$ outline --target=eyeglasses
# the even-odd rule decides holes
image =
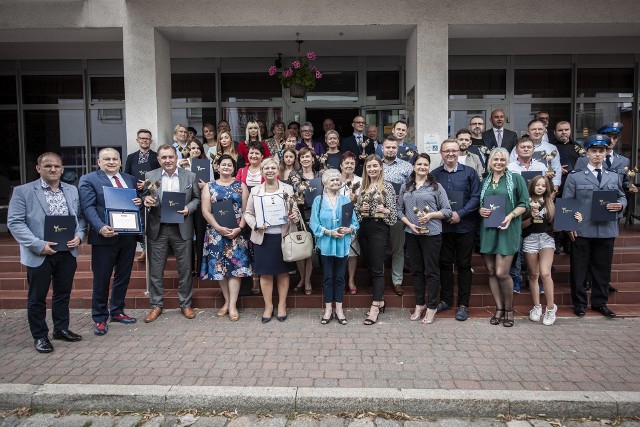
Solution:
[[[352,123],[356,124],[363,125],[366,123],[363,121],[356,121]]]
[[[459,151],[457,150],[447,150],[445,151],[441,150],[441,153],[446,154],[455,154]]]
[[[152,138],[142,137],[138,137],[138,140],[145,141],[150,141],[151,139]]]

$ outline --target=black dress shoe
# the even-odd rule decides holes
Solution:
[[[51,343],[48,338],[49,337],[44,337],[42,338],[34,339],[34,345],[36,350],[41,353],[49,353],[54,351],[54,349]]]
[[[83,337],[77,334],[76,334],[70,330],[60,330],[58,331],[54,331],[52,336],[54,340],[63,340],[69,342],[74,342],[81,341]]]
[[[609,284],[608,291],[610,293],[614,293],[618,292],[618,289],[610,285]]]
[[[582,306],[574,306],[573,310],[575,315],[579,316],[580,317],[584,316],[586,312],[585,313],[585,308]]]
[[[606,305],[602,305],[604,306],[596,307],[592,307],[593,310],[598,312],[607,317],[612,318],[616,317],[616,313],[615,313],[609,309]]]

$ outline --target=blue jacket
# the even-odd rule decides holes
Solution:
[[[461,217],[460,223],[455,224],[451,224],[445,221],[442,222],[443,228],[443,233],[453,232],[458,233],[465,233],[475,231],[478,218],[477,211],[479,207],[479,202],[481,187],[478,175],[474,169],[464,165],[458,164],[454,172],[448,172],[442,165],[431,172],[431,173],[446,191],[464,191],[463,207],[460,209],[451,209]]]

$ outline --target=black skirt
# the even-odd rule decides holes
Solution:
[[[262,245],[254,244],[254,257],[255,261],[254,274],[261,275],[276,275],[289,272],[295,270],[296,266],[294,262],[285,262],[283,259],[281,246],[282,234],[271,234],[265,233]]]

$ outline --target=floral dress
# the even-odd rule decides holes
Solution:
[[[204,240],[203,261],[199,278],[207,280],[222,280],[229,277],[247,277],[253,274],[248,241],[244,233],[240,233],[234,240],[222,236],[208,223]],[[218,201],[232,199],[236,218],[239,224],[242,217],[242,185],[241,181],[235,181],[227,186],[219,185],[215,181],[210,183],[210,195]]]

